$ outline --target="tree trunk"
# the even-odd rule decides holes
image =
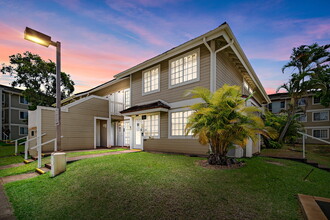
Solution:
[[[286,135],[288,129],[295,115],[294,112],[292,115],[288,115],[288,119],[285,125],[285,126],[282,131],[278,140],[278,142],[282,143],[285,135]]]

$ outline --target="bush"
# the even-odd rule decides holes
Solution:
[[[264,143],[266,148],[277,149],[283,148],[281,147],[284,145],[276,141],[269,139],[264,138]]]

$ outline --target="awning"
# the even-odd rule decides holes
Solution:
[[[151,112],[156,112],[160,111],[167,112],[170,108],[171,107],[161,101],[157,101],[151,103],[140,105],[136,105],[122,111],[120,113],[124,115],[130,115],[146,113]]]

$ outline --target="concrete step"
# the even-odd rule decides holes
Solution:
[[[33,159],[28,159],[26,160],[22,161],[26,164],[36,161]]]
[[[45,167],[49,169],[51,169],[51,164],[45,164]]]
[[[39,174],[45,174],[45,173],[50,171],[51,170],[45,167],[41,167],[43,168],[36,168],[36,172]]]

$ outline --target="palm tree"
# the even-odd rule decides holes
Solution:
[[[218,164],[222,165],[230,163],[226,155],[230,147],[231,147],[235,144],[244,147],[251,138],[253,142],[257,140],[257,134],[261,134],[268,137],[271,136],[276,136],[276,132],[274,129],[265,127],[263,120],[259,116],[260,110],[253,106],[246,106],[246,102],[250,97],[246,98],[242,98],[241,89],[239,86],[233,86],[225,85],[212,94],[208,89],[201,87],[188,91],[193,94],[193,98],[201,98],[204,102],[192,105],[191,108],[193,112],[189,118],[186,127],[186,134],[191,132],[193,136],[198,138],[199,142],[204,145],[209,145],[210,149],[208,160],[209,164]]]

